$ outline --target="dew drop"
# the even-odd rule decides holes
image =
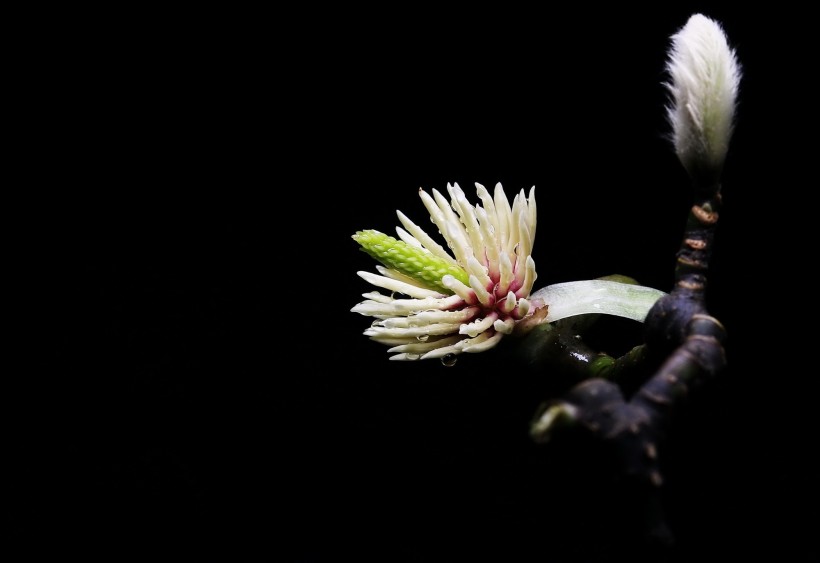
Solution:
[[[447,367],[451,367],[455,365],[458,359],[456,354],[449,353],[442,357],[441,360],[442,365]]]
[[[375,320],[371,323],[371,327],[378,327],[383,325],[381,325],[382,321],[378,319],[376,320]]]
[[[426,342],[429,338],[429,335],[425,334],[421,335],[419,335],[416,337],[418,341],[422,342]]]
[[[419,360],[421,356],[422,355],[418,354],[407,353],[405,357],[409,360]]]

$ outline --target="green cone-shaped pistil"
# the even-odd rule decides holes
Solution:
[[[469,276],[465,270],[421,249],[415,247],[375,230],[358,231],[352,238],[363,247],[361,249],[389,268],[393,269],[418,281],[430,288],[448,294],[453,293],[443,285],[441,281],[444,276],[449,274],[466,285],[469,285]]]

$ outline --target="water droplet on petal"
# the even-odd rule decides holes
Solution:
[[[441,360],[442,365],[447,367],[451,367],[455,365],[458,359],[456,354],[449,353],[442,357]]]
[[[425,342],[429,339],[429,335],[425,334],[421,335],[418,335],[417,338],[420,342]]]
[[[407,353],[405,357],[409,360],[419,360],[421,356],[422,355],[418,354]]]
[[[377,327],[382,326],[382,321],[378,319],[376,320],[375,320],[371,323],[371,327]]]

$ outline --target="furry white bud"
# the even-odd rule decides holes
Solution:
[[[667,69],[671,79],[666,85],[672,98],[667,114],[673,130],[672,136],[676,152],[683,165],[690,174],[701,179],[703,174],[707,174],[710,180],[716,179],[722,169],[732,132],[737,94],[741,73],[734,50],[730,48],[721,25],[701,14],[694,14],[688,21],[671,39],[672,43],[667,64]]]

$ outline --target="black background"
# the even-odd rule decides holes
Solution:
[[[539,207],[536,285],[622,273],[667,290],[690,197],[687,178],[666,141],[664,63],[669,37],[697,10],[721,21],[744,67],[737,126],[724,177],[724,203],[709,294],[710,309],[727,326],[729,369],[688,401],[661,451],[665,472],[664,505],[677,542],[669,560],[693,561],[775,550],[787,561],[806,561],[819,554],[810,539],[817,523],[816,462],[810,462],[809,374],[786,369],[792,348],[781,332],[768,332],[780,288],[792,283],[793,262],[777,251],[776,215],[795,212],[790,191],[808,182],[798,174],[802,106],[811,96],[792,80],[802,67],[793,15],[691,6],[603,11],[586,6],[513,13],[380,13],[318,10],[315,14],[141,14],[74,32],[41,59],[33,136],[48,158],[33,158],[21,238],[33,249],[23,270],[28,321],[20,327],[28,360],[11,390],[12,537],[33,559],[49,551],[118,560],[130,555],[205,560],[335,561],[345,557],[391,561],[609,561],[643,554],[627,495],[597,466],[587,443],[536,447],[527,436],[528,421],[549,390],[548,375],[517,371],[501,351],[460,358],[457,364],[389,362],[384,348],[360,335],[371,321],[349,311],[369,287],[355,273],[374,267],[349,236],[366,227],[392,232],[396,208],[426,225],[418,189],[504,185],[508,194],[535,185]],[[639,342],[640,330],[628,323],[614,323],[613,350]]]

